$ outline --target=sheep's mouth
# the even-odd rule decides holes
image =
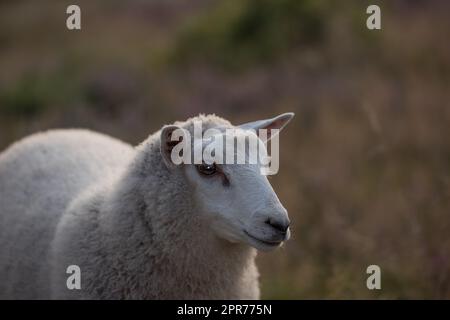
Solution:
[[[245,230],[243,230],[246,235],[251,239],[259,243],[263,244],[267,246],[274,247],[279,246],[282,241],[271,241],[263,240],[252,235],[248,232]]]

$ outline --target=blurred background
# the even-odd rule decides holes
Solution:
[[[136,145],[163,125],[202,113],[215,113],[235,123],[251,121],[289,111],[297,115],[280,137],[281,163],[279,175],[269,178],[293,220],[293,239],[275,253],[259,254],[258,261],[262,275],[262,297],[278,299],[340,298],[450,298],[450,18],[450,1],[376,1],[274,0],[148,0],[109,1],[1,0],[0,5],[0,150],[28,134],[52,128],[84,127],[109,134]],[[380,5],[382,13],[382,30],[372,32],[366,28],[366,9],[369,4]],[[66,29],[66,6],[77,3],[81,8],[81,32]],[[382,272],[382,290],[368,290],[366,268],[372,264],[380,265]]]

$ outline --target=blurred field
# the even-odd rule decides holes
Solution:
[[[281,171],[271,180],[293,220],[293,239],[279,252],[259,255],[263,297],[280,299],[333,298],[450,298],[450,44],[448,39],[450,3],[446,1],[349,1],[338,4],[334,1],[285,0],[105,1],[77,1],[82,10],[82,31],[68,31],[65,26],[67,1],[16,1],[0,2],[0,150],[13,141],[36,131],[59,127],[84,127],[110,134],[135,144],[165,124],[201,113],[215,113],[238,123],[293,110],[297,116],[281,136]],[[376,3],[382,7],[382,31],[368,31],[365,26],[366,6]],[[372,263],[382,268],[382,290],[367,291],[365,269]]]

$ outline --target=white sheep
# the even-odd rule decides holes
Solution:
[[[201,121],[204,129],[234,127],[227,121],[214,115],[200,116],[164,127],[136,148],[104,135],[84,130],[55,130],[33,135],[13,145],[0,155],[0,299],[259,299],[258,272],[255,263],[256,249],[267,250],[277,247],[289,237],[287,214],[265,176],[261,175],[257,165],[220,165],[220,173],[203,172],[212,168],[201,165],[174,165],[168,162],[171,149],[170,137],[175,128],[180,127],[193,131],[193,121]],[[271,119],[245,124],[243,128],[283,128],[293,116],[290,112]],[[66,271],[69,265],[78,265],[81,271],[81,289],[68,290],[66,282],[69,275]]]

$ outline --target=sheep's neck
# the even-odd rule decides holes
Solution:
[[[160,258],[165,267],[165,278],[172,278],[175,283],[176,292],[168,292],[168,297],[186,298],[240,298],[238,292],[251,285],[245,272],[256,273],[254,263],[255,253],[253,249],[240,244],[233,244],[216,236],[212,231],[210,225],[200,217],[203,215],[196,213],[193,207],[186,206],[184,210],[173,213],[175,217],[168,216],[166,213],[154,211],[147,212],[146,217],[150,216],[159,222],[149,223],[154,226],[158,226],[158,230],[163,232],[164,236],[158,237],[152,237],[152,244],[160,248]],[[162,282],[161,286],[166,285]]]

